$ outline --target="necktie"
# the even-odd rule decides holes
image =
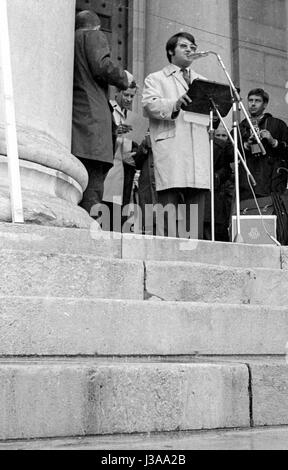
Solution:
[[[190,85],[190,81],[189,70],[188,72],[187,68],[182,68],[181,71],[183,75],[183,77],[187,84]]]

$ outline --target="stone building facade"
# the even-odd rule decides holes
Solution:
[[[164,0],[60,0],[25,0],[8,0],[8,7],[17,122],[26,215],[26,220],[65,226],[85,226],[89,223],[84,212],[77,205],[87,182],[86,172],[70,152],[73,66],[74,19],[76,9],[93,8],[101,15],[103,26],[110,41],[114,59],[118,60],[133,73],[141,86],[147,74],[158,69],[166,64],[165,43],[170,36],[179,31],[186,30],[194,33],[200,50],[212,50],[220,54],[236,85],[240,86],[244,102],[249,89],[256,86],[264,87],[271,95],[270,111],[287,122],[288,110],[285,98],[287,94],[287,34],[288,0]],[[2,104],[0,110],[0,196],[1,220],[9,220],[9,196],[7,185],[7,168],[5,156],[4,115]],[[215,56],[211,55],[195,62],[195,70],[213,80],[225,82],[226,78]],[[139,96],[137,105],[139,113],[141,109]]]
[[[176,2],[172,0],[77,0],[77,8],[94,8],[104,19],[104,23],[114,29],[112,46],[114,57],[120,59],[124,65],[132,69],[140,85],[147,74],[165,65],[166,59],[164,47],[168,38],[178,31],[186,30],[195,35],[200,50],[213,50],[220,54],[236,85],[240,86],[243,99],[251,88],[258,86],[265,88],[271,95],[271,111],[287,121],[288,113],[285,97],[287,93],[285,86],[288,80],[287,50],[288,44],[287,24],[288,20],[288,0],[180,0]],[[225,77],[214,56],[210,56],[195,63],[195,69],[215,81],[225,81]],[[112,20],[106,22],[110,14]]]

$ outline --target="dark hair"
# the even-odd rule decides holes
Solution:
[[[138,89],[138,86],[135,80],[133,80],[128,87],[128,89]]]
[[[116,92],[117,94],[123,91],[125,91],[129,89],[133,89],[133,90],[135,89],[137,93],[139,87],[136,81],[134,79],[129,85],[127,89],[125,90],[123,90],[123,88],[114,87],[116,88]]]
[[[101,21],[99,17],[94,11],[88,10],[83,10],[76,14],[75,27],[76,30],[80,29],[93,28],[97,26],[101,25]]]
[[[269,94],[262,89],[260,88],[255,88],[257,89],[252,89],[248,94],[248,100],[251,95],[261,96],[262,98],[264,103],[269,103]]]
[[[188,40],[193,44],[196,46],[197,46],[194,36],[192,34],[185,32],[181,32],[172,36],[168,41],[166,45],[166,49],[167,57],[170,63],[172,62],[171,55],[171,51],[173,56],[174,54],[174,52],[178,43],[179,38],[183,37],[184,38]]]

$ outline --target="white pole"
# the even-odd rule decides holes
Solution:
[[[211,108],[210,113],[210,125],[209,129],[210,147],[210,173],[211,195],[211,241],[215,243],[215,196],[214,173],[214,141],[215,131],[213,125],[213,116],[214,118],[213,108]]]
[[[21,188],[19,161],[17,139],[15,112],[13,92],[12,73],[11,65],[10,46],[8,22],[7,0],[0,0],[0,49],[1,67],[4,99],[6,142],[7,150],[10,198],[11,203],[12,221],[15,223],[24,223]]]

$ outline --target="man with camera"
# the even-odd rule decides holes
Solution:
[[[287,171],[284,170],[288,167],[288,129],[285,122],[265,112],[269,102],[269,94],[260,88],[251,90],[248,94],[248,110],[251,121],[266,151],[266,155],[263,155],[246,118],[240,124],[241,142],[243,146],[240,150],[244,150],[246,159],[247,165],[256,182],[256,186],[253,189],[255,193],[259,207],[264,215],[268,215],[272,213],[276,214],[278,219],[277,227],[278,231],[278,240],[283,244],[288,242],[288,232],[286,211],[281,196],[287,187]],[[241,206],[241,213],[248,215],[258,214],[258,210],[253,196],[252,187],[244,167],[240,163],[239,172],[239,183]],[[228,148],[228,152],[231,162],[233,159],[233,147],[229,143]],[[283,228],[280,234],[281,225]],[[285,221],[283,218],[285,213]]]
[[[288,155],[288,128],[284,121],[274,117],[269,113],[265,112],[269,102],[269,94],[260,88],[251,90],[248,95],[248,110],[250,117],[252,123],[261,140],[266,151],[266,155],[262,154],[246,119],[240,123],[240,131],[245,151],[248,166],[257,184],[254,190],[257,197],[261,197],[270,196],[272,192],[280,194],[286,189],[287,183],[287,172],[277,171],[282,167],[287,167]],[[240,196],[241,200],[249,199],[253,197],[245,169],[240,164],[239,174]]]

